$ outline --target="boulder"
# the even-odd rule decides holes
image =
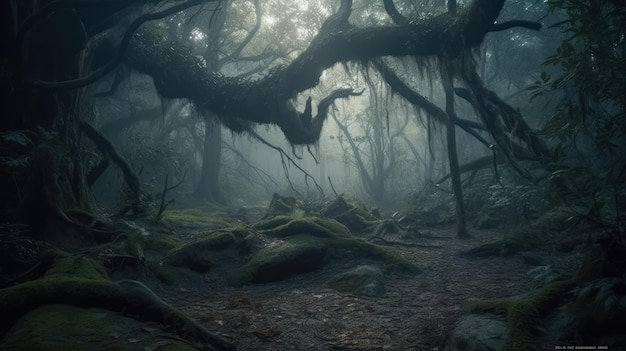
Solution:
[[[471,314],[461,318],[456,324],[445,343],[443,351],[500,351],[505,349],[510,340],[510,334],[507,322],[491,314]]]

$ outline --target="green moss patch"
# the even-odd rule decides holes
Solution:
[[[355,201],[347,201],[343,196],[339,196],[322,210],[321,215],[335,220],[346,226],[353,233],[372,232],[376,232],[376,227],[379,223],[380,218],[367,210],[366,206]],[[373,212],[379,215],[376,210]]]
[[[333,219],[312,216],[304,217],[298,215],[290,216],[282,215],[266,219],[258,223],[254,227],[267,237],[276,238],[276,244],[265,248],[256,253],[246,264],[232,274],[230,282],[237,285],[249,282],[266,282],[285,278],[293,274],[312,270],[322,265],[325,260],[325,254],[328,249],[338,249],[356,252],[365,257],[379,261],[389,267],[403,269],[418,272],[417,267],[403,258],[392,248],[378,246],[360,238],[355,237],[347,227]]]
[[[58,252],[49,252],[53,257],[51,267],[42,278],[0,290],[0,330],[6,330],[25,314],[41,306],[52,304],[64,304],[86,308],[95,307],[128,314],[139,320],[148,321],[153,321],[170,326],[177,334],[195,340],[229,348],[229,344],[206,330],[181,312],[172,308],[164,302],[147,287],[138,281],[128,280],[115,283],[107,279],[103,268],[96,262],[82,256],[72,256]]]
[[[227,227],[233,224],[231,220],[225,215],[219,215],[219,213],[210,215],[209,212],[194,208],[190,209],[172,210],[167,210],[163,212],[162,217],[165,220],[173,222],[185,222],[209,224],[213,224],[216,228],[221,227]]]
[[[508,235],[504,238],[495,242],[485,244],[469,250],[463,254],[474,257],[507,256],[523,251],[527,251],[554,241],[556,239],[563,236],[564,232],[571,227],[570,221],[572,214],[570,210],[562,208],[557,208],[546,213],[532,223],[523,223],[512,229]],[[567,235],[576,235],[575,230],[568,233]]]
[[[547,285],[530,296],[525,298],[507,298],[484,301],[478,303],[473,306],[471,310],[474,313],[493,313],[505,315],[511,332],[511,342],[507,349],[512,351],[533,349],[535,342],[538,338],[534,330],[534,326],[540,325],[541,319],[557,307],[563,298],[576,284],[576,280],[570,279],[571,280],[558,281]]]
[[[223,250],[234,247],[245,250],[249,249],[250,243],[249,237],[250,233],[245,227],[232,227],[214,231],[208,234],[205,238],[171,250],[164,259],[163,263],[173,266],[182,267],[187,267],[198,273],[205,273],[215,266],[217,260],[224,256]]]
[[[157,334],[164,332],[154,328],[149,328],[137,320],[119,315],[108,310],[96,308],[82,308],[66,305],[48,305],[37,308],[23,316],[6,334],[0,344],[0,349],[7,350],[81,350],[90,351],[96,349],[135,350],[139,351],[148,350],[197,350],[188,344],[178,341],[161,337]]]
[[[265,248],[256,253],[249,262],[234,271],[228,281],[234,285],[240,285],[247,282],[262,283],[279,280],[294,274],[308,272],[318,268],[324,263],[327,246],[322,241],[309,235],[295,235],[275,246]]]

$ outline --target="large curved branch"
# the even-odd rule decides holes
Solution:
[[[155,85],[162,96],[170,98],[186,98],[222,118],[223,123],[235,130],[247,130],[244,121],[279,125],[292,143],[312,143],[316,141],[325,116],[319,113],[312,121],[310,130],[303,129],[298,113],[290,102],[298,93],[316,86],[323,71],[339,62],[352,61],[366,61],[383,56],[423,56],[438,55],[445,51],[449,54],[451,47],[461,50],[478,46],[495,21],[505,0],[475,0],[469,7],[465,16],[440,15],[430,19],[400,25],[366,28],[354,28],[347,21],[351,11],[351,0],[343,0],[338,12],[326,21],[319,33],[304,52],[287,66],[275,70],[262,80],[248,81],[207,73],[200,61],[179,45],[165,41],[159,35],[146,31],[139,32],[129,46],[129,66],[153,77]]]

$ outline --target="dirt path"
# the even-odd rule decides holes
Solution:
[[[523,265],[520,257],[479,259],[469,259],[458,256],[459,252],[498,238],[498,232],[472,230],[474,238],[467,240],[456,240],[453,227],[432,229],[433,234],[444,239],[423,239],[416,243],[442,246],[442,248],[398,248],[402,255],[418,265],[424,272],[415,275],[392,273],[386,276],[386,296],[376,299],[350,296],[325,288],[325,282],[335,274],[368,262],[353,260],[334,260],[322,269],[271,284],[249,285],[239,288],[224,286],[218,277],[206,276],[206,281],[195,290],[170,288],[156,292],[168,302],[200,321],[209,329],[220,333],[238,344],[238,350],[432,350],[443,342],[446,332],[459,316],[467,311],[472,302],[483,299],[513,295],[529,291],[532,282],[526,273],[531,267]]]

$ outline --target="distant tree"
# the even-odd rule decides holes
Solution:
[[[385,97],[381,85],[382,81],[373,82],[373,78],[368,78],[369,96],[370,104],[363,114],[353,119],[358,125],[360,130],[351,132],[348,125],[338,119],[336,115],[331,114],[341,133],[337,138],[345,152],[354,160],[354,165],[357,170],[364,190],[369,195],[377,202],[384,202],[386,184],[394,175],[397,163],[396,155],[399,153],[398,142],[408,123],[408,116],[398,122],[391,105],[390,96]]]

